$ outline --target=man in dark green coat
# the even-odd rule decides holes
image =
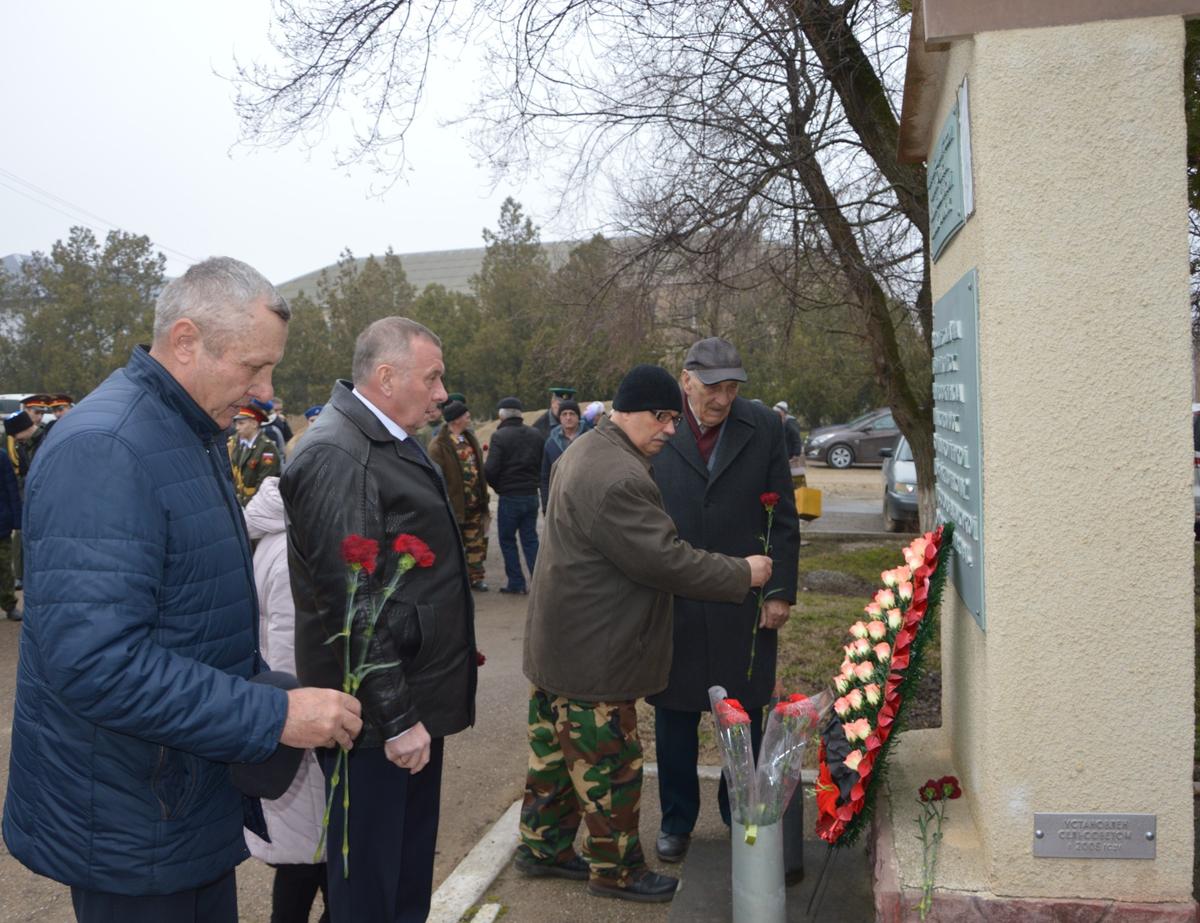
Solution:
[[[641,848],[638,827],[642,777],[642,754],[637,728],[636,699],[664,688],[670,663],[672,594],[686,590],[695,596],[735,604],[770,577],[772,560],[752,551],[735,557],[701,551],[680,540],[650,475],[650,459],[663,451],[680,419],[681,397],[671,375],[659,366],[639,365],[624,376],[613,403],[614,412],[557,462],[550,489],[544,550],[534,574],[526,625],[523,670],[534,686],[528,711],[530,752],[516,866],[527,875],[588,879],[591,894],[643,902],[670,901],[678,880],[649,871]],[[574,853],[575,833],[584,817],[588,828],[583,860]]]
[[[266,477],[278,475],[281,467],[278,447],[275,442],[265,434],[261,427],[266,421],[266,415],[252,405],[240,409],[234,418],[235,434],[227,442],[239,504],[245,506],[257,491],[258,487]]]

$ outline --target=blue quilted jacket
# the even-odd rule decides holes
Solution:
[[[120,894],[164,894],[201,886],[218,878],[248,855],[242,835],[243,799],[230,783],[228,762],[260,762],[274,751],[286,717],[287,697],[281,690],[246,682],[258,667],[256,597],[249,546],[217,426],[150,354],[138,347],[126,368],[117,371],[55,426],[37,455],[27,483],[24,515],[25,599],[3,835],[10,852],[31,870],[69,885]]]

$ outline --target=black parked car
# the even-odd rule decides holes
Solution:
[[[856,464],[881,465],[883,460],[879,450],[894,446],[900,433],[889,408],[880,408],[863,415],[848,423],[818,428],[811,432],[805,444],[805,455],[807,459],[823,462],[835,468],[844,469]]]

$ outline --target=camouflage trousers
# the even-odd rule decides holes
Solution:
[[[488,549],[488,539],[485,520],[485,509],[480,509],[466,511],[464,520],[460,525],[468,569],[469,582],[473,584],[483,581],[485,577],[485,565]]]
[[[582,818],[588,828],[582,853],[589,863],[592,876],[613,879],[622,884],[646,865],[639,838],[639,826],[643,760],[634,701],[599,703],[569,699],[534,688],[531,694],[528,719],[529,763],[520,823],[521,851],[537,862],[562,863],[574,856],[573,844]]]

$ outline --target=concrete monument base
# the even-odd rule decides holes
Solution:
[[[1160,903],[1088,899],[1066,896],[1006,896],[991,892],[984,864],[984,850],[966,798],[949,803],[937,864],[933,905],[925,923],[961,923],[968,920],[989,923],[1194,923],[1198,920],[1195,901]],[[873,866],[876,923],[906,923],[919,920],[916,909],[922,889],[922,850],[916,821],[920,811],[916,793],[925,780],[955,773],[949,743],[942,728],[906,731],[889,757],[887,783],[875,811],[870,847]],[[1044,859],[1049,862],[1081,860]]]

